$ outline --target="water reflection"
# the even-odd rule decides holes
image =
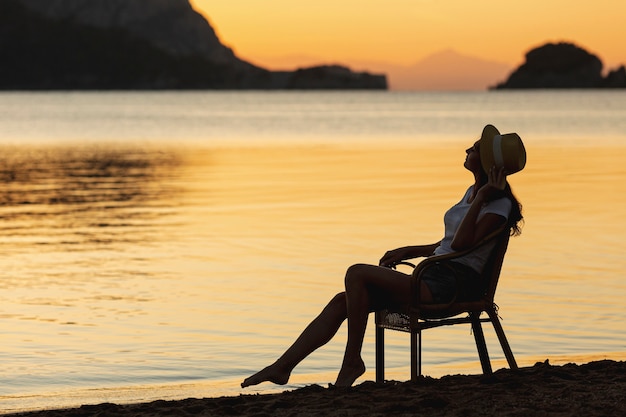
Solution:
[[[180,162],[180,157],[171,151],[118,147],[80,147],[17,148],[5,147],[0,150],[0,233],[3,237],[4,243],[0,245],[23,246],[35,245],[71,246],[78,251],[85,244],[110,244],[122,240],[131,242],[141,238],[141,234],[128,233],[137,229],[144,229],[172,210],[173,197],[178,191],[171,181]]]

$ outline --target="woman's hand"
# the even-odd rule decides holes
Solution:
[[[415,258],[431,256],[436,248],[439,244],[439,242],[430,245],[408,246],[399,248],[388,251],[385,254],[379,261],[380,266],[390,267],[395,265],[402,261]]]
[[[488,201],[494,194],[504,190],[506,186],[506,172],[503,167],[498,169],[494,166],[488,171],[488,180],[486,184],[482,186],[478,192],[480,195],[482,201]]]
[[[387,251],[380,260],[379,263],[380,266],[391,267],[404,260],[404,259],[408,259],[407,254],[407,248],[398,248],[396,249]]]
[[[488,174],[488,184],[495,188],[499,190],[504,190],[506,183],[506,178],[507,174],[503,166],[499,169],[494,166],[490,170]]]

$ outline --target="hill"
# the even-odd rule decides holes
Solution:
[[[497,89],[566,88],[626,88],[626,70],[624,66],[609,72],[607,76],[603,76],[603,63],[597,56],[572,43],[562,42],[558,43],[549,43],[532,49],[525,55],[526,61],[519,67],[512,72],[508,79],[493,88]]]

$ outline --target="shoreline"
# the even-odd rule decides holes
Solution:
[[[236,415],[241,416],[302,416],[325,415],[329,416],[360,415],[378,416],[426,414],[430,416],[482,415],[495,416],[585,415],[590,416],[626,415],[626,404],[623,400],[626,389],[626,362],[607,359],[580,364],[551,365],[548,360],[517,370],[499,369],[491,375],[450,375],[439,378],[423,377],[415,383],[409,382],[388,381],[382,384],[367,381],[348,389],[311,385],[301,388],[274,394],[244,394],[212,398],[192,398],[180,400],[157,400],[152,402],[120,405],[112,403],[86,405],[76,408],[54,409],[6,414],[2,416],[40,417],[117,416],[139,417]]]

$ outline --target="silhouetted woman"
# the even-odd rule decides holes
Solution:
[[[369,313],[385,309],[398,311],[407,308],[411,301],[410,275],[388,268],[403,260],[460,251],[470,247],[505,224],[509,227],[513,235],[519,234],[522,217],[520,204],[513,194],[505,177],[522,169],[526,161],[525,149],[518,135],[514,133],[501,135],[493,125],[487,125],[483,130],[481,138],[465,151],[467,155],[464,165],[474,176],[474,184],[468,188],[461,201],[447,211],[444,217],[445,233],[442,240],[434,244],[404,247],[389,251],[381,258],[379,265],[355,264],[347,270],[345,278],[345,291],[334,296],[323,310],[305,329],[293,344],[274,363],[244,380],[241,386],[246,387],[267,381],[282,385],[287,383],[294,367],[315,350],[328,342],[336,333],[344,320],[348,319],[348,336],[342,365],[335,383],[339,387],[350,387],[365,371],[365,364],[360,356]],[[492,246],[471,252],[463,257],[448,261],[447,267],[431,268],[422,276],[420,295],[420,303],[448,302],[455,296],[468,300],[479,296],[479,277]],[[463,277],[458,283],[456,276]]]

